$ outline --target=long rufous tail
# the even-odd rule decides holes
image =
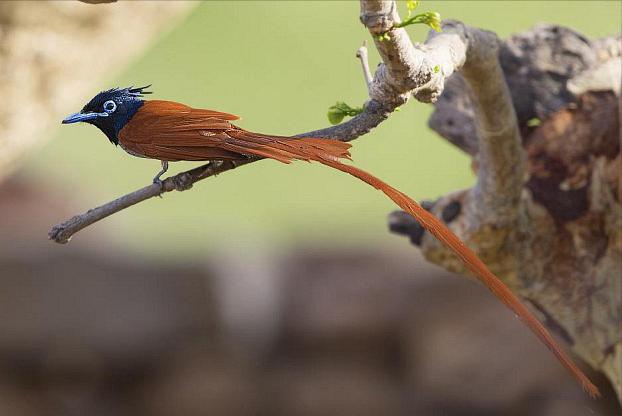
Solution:
[[[412,215],[423,227],[437,238],[460,258],[466,266],[488,289],[520,318],[554,354],[582,385],[584,390],[592,397],[601,397],[598,389],[578,367],[556,342],[547,330],[520,301],[500,279],[496,277],[471,249],[466,246],[447,226],[408,196],[374,176],[356,167],[342,163],[339,158],[349,158],[349,144],[333,140],[312,138],[284,140],[280,137],[274,137],[275,141],[263,148],[262,156],[270,157],[287,163],[294,159],[318,162],[351,175],[381,191],[405,211]]]

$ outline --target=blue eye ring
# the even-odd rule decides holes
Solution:
[[[117,106],[114,100],[108,100],[103,104],[103,108],[105,112],[109,114],[114,112],[117,108]]]

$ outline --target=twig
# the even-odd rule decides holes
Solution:
[[[314,137],[329,138],[344,141],[349,141],[367,133],[382,122],[398,107],[406,102],[410,94],[410,89],[422,86],[413,81],[407,84],[403,84],[396,78],[386,74],[397,74],[402,66],[399,60],[390,59],[380,66],[376,72],[376,76],[370,85],[370,99],[365,105],[362,113],[347,121],[336,126],[301,134],[295,137]],[[192,186],[195,182],[259,159],[252,159],[246,162],[234,165],[222,163],[210,163],[186,172],[165,179],[161,189],[156,185],[150,185],[74,217],[52,228],[48,234],[50,239],[58,243],[67,243],[74,234],[88,226],[117,212],[148,199],[173,190],[183,191]],[[404,29],[396,29],[404,34],[381,43],[381,56],[394,56],[394,51],[414,48]],[[384,2],[361,2],[361,19],[373,35],[377,28],[371,26],[375,21],[365,18],[365,4],[380,3]],[[416,80],[428,82],[429,77],[415,75]]]
[[[240,162],[211,162],[201,166],[165,179],[161,186],[153,184],[132,192],[112,201],[92,209],[82,214],[77,215],[62,223],[53,227],[48,234],[49,238],[55,242],[63,244],[68,242],[74,234],[94,223],[122,210],[149,199],[174,190],[183,191],[191,188],[194,183],[258,160],[259,157]],[[379,103],[372,100],[366,104],[363,112],[345,123],[325,129],[313,131],[301,134],[295,137],[319,137],[337,139],[343,141],[349,141],[367,133],[387,118],[392,109],[386,109]]]
[[[363,112],[345,123],[324,129],[301,134],[295,137],[314,137],[329,138],[344,141],[350,141],[365,134],[385,120],[395,109],[407,102],[413,90],[418,99],[427,102],[433,101],[442,91],[445,78],[465,62],[468,42],[465,25],[454,23],[463,36],[431,36],[425,49],[415,48],[403,28],[393,28],[394,23],[400,21],[396,8],[395,2],[391,1],[361,1],[361,20],[369,30],[375,40],[375,44],[383,60],[383,64],[379,65],[369,86],[370,100],[366,102]],[[84,213],[52,228],[49,234],[49,238],[59,243],[67,243],[72,235],[84,228],[119,211],[150,198],[174,190],[183,191],[196,182],[259,159],[251,159],[247,162],[234,165],[227,163],[208,164],[166,179],[161,190],[155,185],[151,185]],[[378,41],[378,33],[390,33],[389,39]],[[442,70],[434,70],[438,65]]]
[[[195,182],[247,163],[251,161],[251,159],[247,162],[229,163],[210,163],[176,175],[165,179],[161,186],[157,184],[152,184],[83,213],[75,216],[59,225],[54,226],[48,234],[50,239],[61,244],[67,243],[75,233],[90,225],[115,213],[146,200],[174,190],[183,191],[190,189]]]
[[[370,87],[373,80],[372,75],[370,71],[368,59],[367,41],[364,41],[362,46],[357,50],[356,57],[360,60],[362,67],[363,73],[366,83],[369,93],[370,91]]]

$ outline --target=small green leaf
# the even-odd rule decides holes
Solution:
[[[541,124],[541,120],[539,118],[535,117],[530,119],[527,122],[527,126],[530,127],[536,127],[540,125]]]
[[[345,114],[338,109],[333,106],[329,108],[327,115],[329,121],[332,125],[336,125],[340,123],[341,123],[345,116]]]
[[[345,116],[349,116],[351,117],[355,116],[363,111],[363,107],[358,107],[354,108],[343,102],[338,102],[329,108],[327,114],[328,119],[330,123],[334,125],[338,124],[342,122]]]
[[[435,65],[433,69],[434,71],[434,73],[439,73],[440,71],[440,65],[436,64],[438,65]]]

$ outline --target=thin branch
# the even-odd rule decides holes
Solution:
[[[210,163],[163,180],[162,189],[157,185],[150,185],[74,217],[52,228],[48,234],[50,239],[58,243],[67,243],[74,234],[86,227],[113,214],[143,201],[173,190],[182,191],[189,189],[196,182],[260,159],[250,159],[244,162],[235,164],[227,163]],[[406,102],[410,93],[410,86],[390,84],[395,80],[378,74],[380,70],[395,73],[393,69],[396,65],[400,65],[399,61],[391,60],[385,65],[381,65],[371,85],[370,100],[366,102],[362,113],[339,125],[323,129],[300,134],[295,137],[312,137],[329,138],[344,141],[349,141],[367,133],[382,122],[399,106]],[[381,46],[386,54],[393,50],[412,48],[412,44],[407,36],[401,36],[385,41]],[[372,36],[376,29],[368,26]],[[361,20],[364,15],[362,2]]]
[[[369,93],[370,91],[370,87],[373,81],[372,75],[369,67],[368,56],[367,41],[364,41],[362,46],[357,50],[356,57],[360,60],[362,67],[364,77]]]
[[[89,210],[83,214],[77,215],[59,225],[54,226],[48,234],[50,239],[61,244],[67,243],[75,233],[90,225],[115,213],[151,198],[155,197],[174,190],[183,191],[191,188],[193,184],[200,180],[234,168],[248,162],[234,164],[230,162],[226,163],[210,163],[176,175],[165,179],[161,186],[157,184],[152,184],[100,206]]]
[[[77,215],[62,223],[53,227],[48,234],[50,239],[61,244],[67,243],[74,234],[87,227],[115,213],[151,198],[176,190],[181,192],[190,189],[196,182],[262,159],[253,158],[239,162],[211,162],[201,166],[165,179],[161,185],[153,184],[132,192],[112,201],[92,209],[82,214]],[[295,137],[318,137],[329,138],[344,141],[349,141],[367,133],[387,118],[390,111],[377,102],[372,100],[366,104],[363,112],[350,120],[339,125],[301,134]]]
[[[404,28],[393,28],[400,21],[395,1],[362,0],[360,18],[372,35],[383,62],[377,69],[369,86],[370,99],[365,103],[363,112],[345,123],[331,127],[301,134],[295,137],[318,137],[349,141],[367,133],[382,122],[398,107],[406,103],[412,94],[421,101],[432,102],[439,96],[443,89],[445,79],[461,66],[467,59],[468,40],[466,26],[456,22],[444,33],[430,36],[425,47],[414,47]],[[123,209],[145,200],[173,190],[184,191],[198,181],[260,159],[250,159],[242,163],[211,163],[166,179],[161,190],[157,185],[151,185],[84,213],[54,227],[49,233],[49,238],[59,243],[67,243],[72,235],[84,228]],[[497,132],[499,123],[489,116],[482,125],[485,131]],[[388,39],[380,40],[378,34],[388,33]],[[482,173],[482,183],[488,181],[488,173]],[[474,43],[481,48],[491,45]],[[491,69],[490,76],[499,75]],[[500,188],[493,182],[492,188]],[[502,120],[503,127],[509,124]],[[483,86],[481,91],[489,91]],[[487,100],[484,107],[489,108]],[[486,185],[486,191],[491,187]],[[497,166],[496,162],[490,166]]]

